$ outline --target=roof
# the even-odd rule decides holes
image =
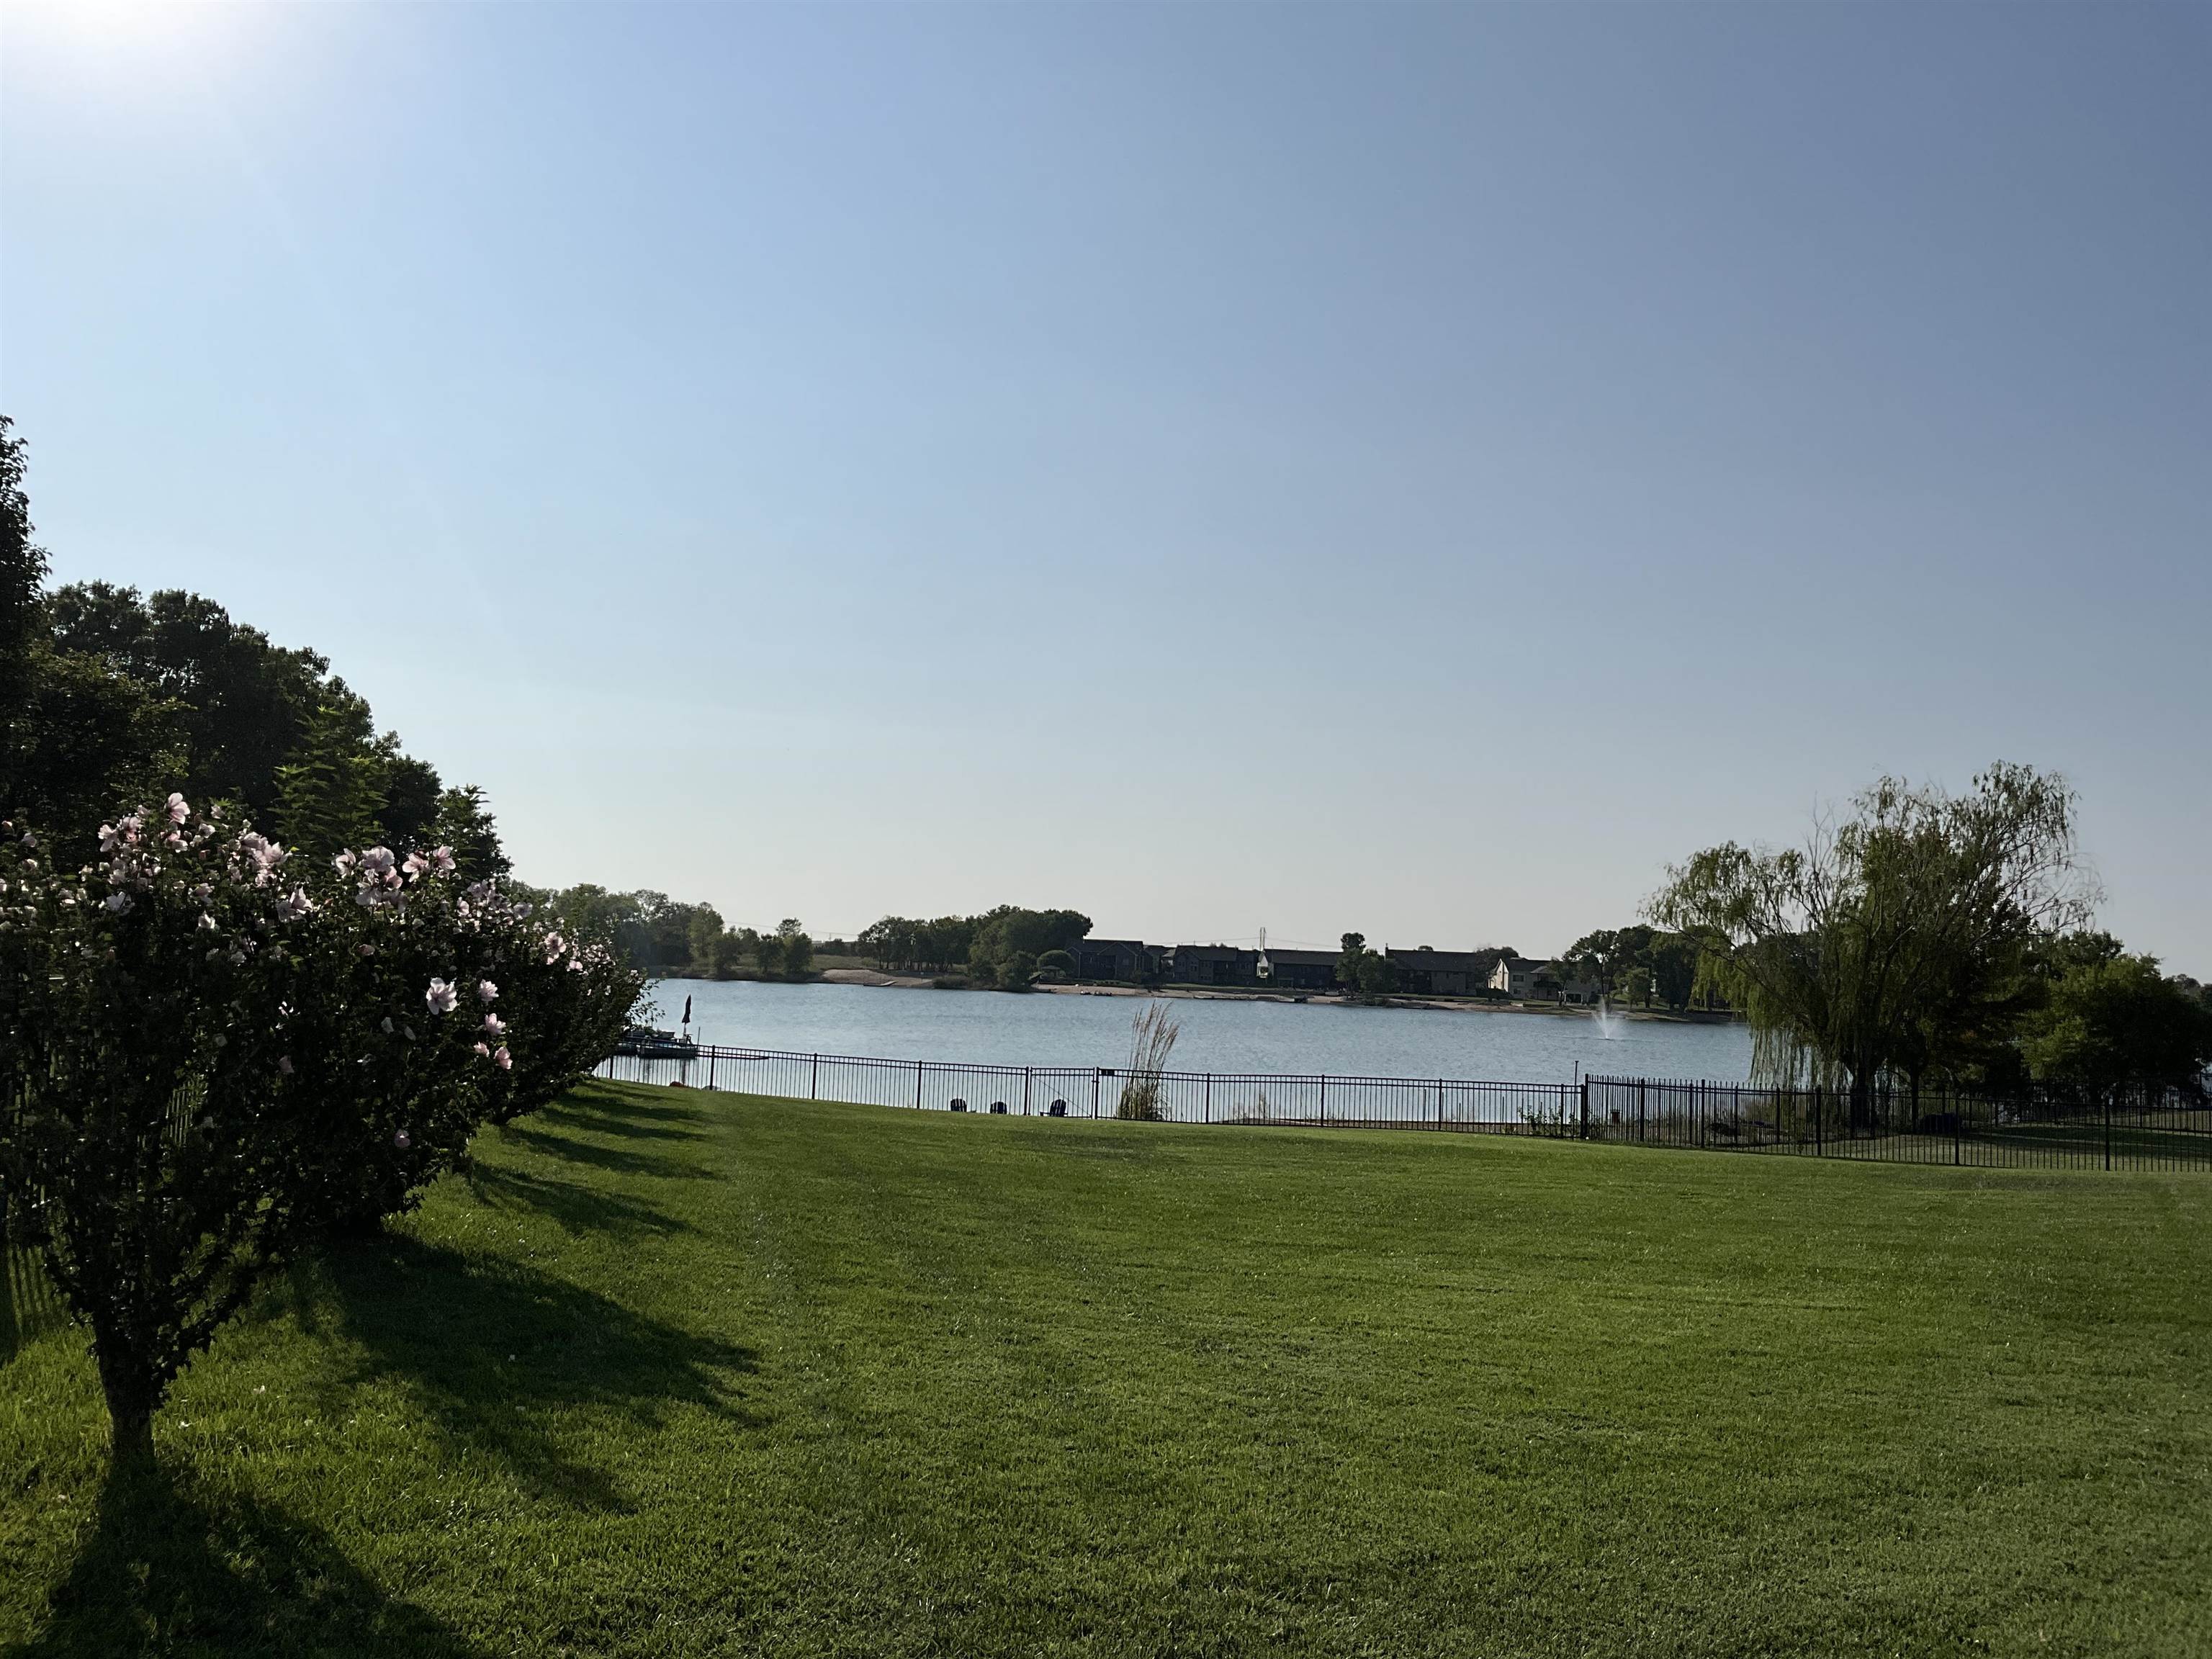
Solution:
[[[1498,959],[1494,952],[1438,951],[1425,948],[1415,949],[1391,948],[1384,954],[1395,965],[1452,972],[1489,972]]]

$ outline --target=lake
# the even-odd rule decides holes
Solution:
[[[1468,1079],[1512,1082],[1566,1082],[1577,1073],[1741,1082],[1748,1078],[1752,1043],[1744,1026],[1625,1021],[1608,1040],[1592,1018],[1480,1009],[1461,1011],[1175,998],[1170,1003],[1183,1028],[1171,1065],[1194,1072]],[[1128,1058],[1132,1018],[1146,1004],[1142,998],[734,981],[660,981],[651,988],[661,1025],[673,1028],[688,994],[694,1001],[694,1034],[702,1042],[788,1051],[989,1065],[1083,1067],[1122,1066]]]

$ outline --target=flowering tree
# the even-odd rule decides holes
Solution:
[[[537,988],[558,973],[617,998],[622,985],[569,948],[556,951],[488,887],[463,888],[445,848],[399,860],[380,847],[307,871],[265,836],[194,814],[176,794],[161,811],[133,813],[100,830],[99,860],[71,873],[50,870],[40,838],[11,823],[0,828],[0,1171],[21,1235],[36,1246],[72,1310],[89,1326],[119,1458],[150,1455],[150,1417],[177,1372],[240,1307],[267,1269],[333,1228],[398,1211],[461,1154],[479,1121],[535,1106],[552,1081],[588,1068],[574,1038],[523,1036],[514,1010],[560,1013],[561,1000]],[[523,996],[496,976],[527,963]],[[516,1046],[533,1059],[517,1084]]]

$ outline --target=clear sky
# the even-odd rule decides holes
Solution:
[[[9,8],[0,50],[0,402],[32,443],[33,507],[59,576],[197,588],[286,642],[322,648],[416,753],[488,788],[523,875],[711,898],[732,921],[852,930],[880,915],[1068,903],[1113,935],[1515,946],[1537,954],[1633,915],[1669,860],[1714,840],[1794,838],[1813,809],[1887,771],[1958,785],[1998,757],[2069,774],[2117,932],[2201,976],[2212,962],[2212,9],[2100,7],[1134,7],[398,6]]]

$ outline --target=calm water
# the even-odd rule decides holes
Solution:
[[[1172,1062],[1176,1070],[1561,1082],[1582,1073],[1744,1081],[1748,1076],[1751,1042],[1742,1026],[1625,1022],[1616,1040],[1601,1038],[1594,1019],[1498,1012],[1455,1012],[1176,999],[1171,1004],[1184,1029]],[[695,1035],[706,1042],[801,1052],[1014,1066],[1119,1066],[1128,1058],[1131,1020],[1144,1001],[1135,998],[880,988],[845,985],[665,981],[652,988],[661,1012],[654,1023],[673,1028],[687,995],[693,999]]]

